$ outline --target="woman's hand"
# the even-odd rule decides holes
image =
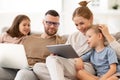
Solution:
[[[104,36],[108,42],[109,43],[110,43],[116,39],[110,34],[107,26],[103,24],[101,24],[100,23],[99,28]]]
[[[110,35],[109,31],[107,26],[103,24],[101,24],[100,23],[99,28],[102,32],[105,37],[109,35]]]

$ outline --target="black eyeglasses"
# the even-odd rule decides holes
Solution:
[[[48,26],[55,25],[53,26],[57,27],[61,24],[59,22],[55,22],[49,21],[45,21]]]

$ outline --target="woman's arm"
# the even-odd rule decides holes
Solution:
[[[118,59],[120,60],[120,43],[118,41],[114,40],[113,42],[109,43],[112,49],[114,49],[116,51]]]
[[[104,36],[108,42],[112,49],[113,48],[116,52],[118,57],[120,60],[120,39],[117,39],[117,40],[110,34],[107,26],[105,25],[100,25],[99,29],[101,30]],[[119,34],[120,34],[120,33],[119,32]]]
[[[100,25],[99,29],[101,30],[105,38],[107,39],[108,43],[110,43],[114,41],[115,39],[109,32],[108,27],[105,25]]]

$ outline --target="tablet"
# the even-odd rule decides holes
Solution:
[[[79,57],[73,48],[70,44],[59,44],[55,45],[48,45],[46,46],[50,52],[62,57],[67,58],[78,58]]]

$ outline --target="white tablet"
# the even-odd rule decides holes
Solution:
[[[59,44],[55,45],[48,45],[46,46],[50,52],[62,57],[67,58],[78,58],[79,57],[73,48],[70,44]]]

